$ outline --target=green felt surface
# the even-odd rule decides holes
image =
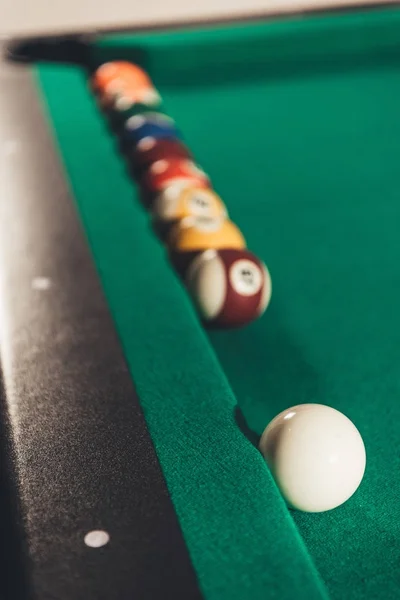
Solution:
[[[338,599],[397,598],[400,585],[400,505],[398,501],[400,460],[400,316],[400,195],[399,172],[400,138],[400,12],[387,10],[189,31],[113,36],[97,46],[94,59],[122,57],[140,60],[149,70],[172,115],[244,233],[250,248],[268,263],[273,281],[273,300],[264,318],[240,331],[204,333],[183,288],[174,275],[138,201],[113,140],[88,93],[83,74],[72,67],[40,66],[38,75],[80,213],[196,571],[206,599],[325,598]],[[259,454],[248,439],[247,427],[258,434],[279,410],[301,402],[323,402],[344,411],[359,427],[367,448],[367,471],[361,488],[349,502],[332,512],[315,515],[287,511]]]

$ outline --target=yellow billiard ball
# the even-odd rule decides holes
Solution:
[[[203,251],[209,249],[243,249],[247,246],[245,240],[239,229],[232,221],[222,218],[207,218],[203,217],[197,218],[189,217],[177,223],[171,231],[168,237],[168,245],[172,252],[192,252]]]
[[[181,220],[190,217],[204,217],[216,219],[227,217],[227,210],[221,198],[211,189],[189,186],[183,189],[172,186],[162,191],[155,200],[152,211],[154,219],[159,221],[168,222]]]

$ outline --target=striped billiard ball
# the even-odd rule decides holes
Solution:
[[[157,220],[168,222],[178,221],[190,217],[206,217],[215,219],[227,217],[227,210],[221,199],[213,190],[194,186],[181,189],[172,187],[168,187],[159,194],[155,200],[152,211],[153,217]]]
[[[195,218],[204,217],[214,219],[224,219],[228,217],[226,208],[220,197],[215,192],[210,189],[189,186],[189,187],[182,189],[171,186],[165,189],[156,197],[152,207],[153,226],[156,233],[162,240],[166,240],[170,234],[171,230],[181,221],[190,217]]]
[[[210,325],[223,328],[241,327],[253,321],[263,314],[269,303],[272,289],[270,275],[265,264],[250,252],[244,249],[223,249],[219,250],[209,250],[197,256],[187,270],[185,279],[188,290],[203,320]]]

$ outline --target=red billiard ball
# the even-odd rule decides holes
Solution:
[[[178,188],[184,189],[188,185],[207,188],[210,187],[210,182],[208,177],[193,161],[179,158],[172,158],[170,159],[164,159],[157,161],[151,165],[144,175],[141,181],[141,186],[145,194],[154,195],[159,193],[166,188],[172,185]]]
[[[161,160],[191,160],[192,156],[188,148],[182,142],[177,139],[156,139],[152,137],[148,137],[141,140],[133,150],[129,153],[129,158],[136,174],[141,174],[150,168],[155,163]]]
[[[194,259],[186,273],[186,285],[203,320],[210,325],[227,328],[239,327],[247,324],[259,317],[266,309],[270,301],[272,285],[270,275],[265,264],[250,252],[244,249],[223,249],[221,250],[209,250],[199,255]]]

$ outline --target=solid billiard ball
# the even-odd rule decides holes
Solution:
[[[147,112],[130,117],[125,123],[123,133],[124,141],[132,143],[136,146],[141,141],[149,138],[160,139],[175,139],[180,138],[180,134],[173,120],[165,114],[153,112]]]
[[[247,246],[245,240],[239,229],[232,221],[222,218],[215,219],[200,217],[188,217],[176,223],[168,233],[165,241],[168,249],[169,259],[178,275],[184,280],[186,279],[187,271],[197,256],[207,250],[238,249],[243,249]]]
[[[253,254],[246,250],[223,249],[218,251],[214,250],[209,250],[197,256],[187,270],[185,279],[188,290],[203,320],[212,325],[226,328],[241,327],[251,322],[263,314],[269,304],[272,288],[270,275],[266,266]]]
[[[353,495],[362,481],[366,464],[366,455],[365,448],[361,435],[353,423],[342,413],[328,406],[317,404],[303,404],[285,410],[273,419],[262,434],[259,447],[283,496],[290,507],[306,512],[321,512],[333,509],[341,505]]]
[[[210,182],[208,177],[193,161],[179,158],[173,158],[169,159],[163,159],[153,163],[150,167],[144,174],[141,180],[141,186],[143,195],[148,197],[151,201],[159,192],[173,185],[175,189],[183,189],[189,185],[193,186],[209,188]]]
[[[209,249],[244,249],[246,245],[245,239],[236,225],[230,220],[223,218],[189,217],[178,222],[172,229],[168,238],[168,245],[171,250],[177,252],[197,252]]]
[[[137,145],[132,151],[129,156],[136,173],[142,173],[158,161],[176,159],[191,160],[192,156],[190,150],[180,140],[176,139],[145,137]]]
[[[118,110],[123,110],[127,109],[134,104],[139,103],[149,106],[158,106],[161,101],[160,97],[151,80],[145,71],[137,65],[124,61],[115,61],[101,65],[95,72],[91,79],[92,88],[99,97],[99,101],[103,107],[114,108]]]
[[[226,208],[220,197],[216,193],[210,189],[195,187],[189,187],[182,189],[177,189],[172,186],[165,189],[157,196],[153,205],[152,212],[154,219],[165,222],[171,222],[180,220],[189,217],[227,218],[227,213]]]
[[[134,104],[120,110],[116,107],[105,108],[105,112],[110,121],[119,135],[123,132],[126,122],[131,118],[142,114],[147,112],[153,108],[139,103]],[[157,107],[157,111],[162,112],[162,106],[161,104]]]

